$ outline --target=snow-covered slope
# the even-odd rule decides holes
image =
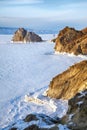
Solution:
[[[55,54],[54,51],[54,43],[46,42],[39,43],[23,44],[12,44],[10,41],[12,37],[12,35],[0,35],[0,127],[1,129],[7,126],[10,122],[13,123],[18,120],[25,117],[28,114],[34,112],[46,114],[52,116],[52,117],[56,115],[60,117],[65,114],[65,113],[67,109],[67,101],[57,100],[51,99],[43,96],[44,91],[48,88],[49,83],[54,76],[68,68],[71,65],[82,60],[87,59],[87,57],[85,56],[77,56],[65,54]],[[32,96],[33,98],[38,100],[38,98],[44,103],[40,104],[42,103],[29,102],[25,102],[24,99],[26,94]],[[54,36],[52,35],[41,35],[44,40],[45,38],[49,40]]]

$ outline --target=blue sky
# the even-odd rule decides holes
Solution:
[[[47,22],[49,25],[49,21],[52,25],[52,23],[63,23],[64,25],[64,21],[66,23],[70,23],[77,24],[85,26],[87,22],[87,0],[0,0],[0,26],[15,26],[19,25],[23,26],[29,26],[29,24],[32,24],[32,26],[40,24],[43,25]]]

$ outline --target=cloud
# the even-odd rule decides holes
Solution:
[[[15,0],[14,2],[18,4],[21,4],[19,3],[23,4],[27,3],[28,4],[34,4],[43,3],[43,0]]]
[[[3,7],[1,3],[0,4],[0,17],[6,16],[7,17],[18,17],[22,18],[20,17],[31,18],[29,19],[34,18],[40,18],[49,19],[49,21],[70,21],[74,22],[75,21],[79,23],[81,21],[85,21],[83,20],[87,21],[87,15],[86,17],[87,7],[87,1],[82,2],[79,0],[81,2],[70,2],[63,4],[64,3],[57,4],[59,3],[55,4],[55,2],[54,3],[54,7],[52,3],[50,5],[50,1],[51,2],[53,2],[53,1],[50,0],[49,4],[48,1],[49,0],[0,0],[3,4]],[[59,1],[55,0],[57,2]],[[5,7],[4,5],[5,3]]]
[[[45,2],[42,0],[0,0],[0,5],[4,5],[2,6],[6,5],[4,6],[8,5],[12,5],[10,6],[15,5],[20,5],[29,4],[27,5],[32,4],[39,4]]]

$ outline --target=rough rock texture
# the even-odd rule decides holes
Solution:
[[[69,108],[67,113],[66,116],[65,116],[61,119],[61,123],[63,124],[67,124],[68,128],[70,128],[72,130],[87,130],[87,89],[83,91],[84,92],[78,93],[73,97],[73,98],[69,100]]]
[[[85,90],[78,93],[72,98],[68,101],[69,107],[67,112],[65,116],[60,119],[59,118],[57,119],[50,118],[49,116],[42,114],[30,114],[27,116],[26,117],[24,120],[24,122],[28,124],[29,122],[29,126],[26,127],[21,130],[59,130],[60,128],[59,129],[59,124],[63,125],[61,126],[67,126],[63,129],[69,128],[69,130],[87,130],[87,89],[85,89]],[[18,130],[21,128],[17,127],[16,123],[14,123],[14,127],[13,127],[9,130]],[[42,126],[41,125],[41,124],[45,124],[45,128]],[[38,125],[37,123],[35,125],[35,122],[37,122],[38,121]],[[34,122],[32,122],[33,120]],[[31,122],[31,126],[30,124]],[[47,124],[47,128],[46,126]],[[18,121],[17,122],[18,124]]]
[[[55,126],[50,128],[41,128],[36,125],[32,125],[28,127],[23,130],[59,130],[58,127]]]
[[[87,89],[87,60],[83,61],[72,66],[68,69],[62,73],[53,78],[51,82],[50,81],[49,90],[47,91],[47,95],[53,98],[57,98],[68,99],[72,98],[76,93],[85,89],[86,87]]]
[[[25,124],[25,128],[22,128],[22,124],[21,126],[22,130],[58,130],[58,125],[57,125],[59,121],[59,118],[52,118],[44,114],[40,114],[34,113],[35,114],[30,114],[26,116],[24,120],[22,121],[23,123],[23,127],[25,123],[26,125],[27,123],[27,128]],[[17,130],[15,129],[19,130],[20,128],[20,126],[17,126],[18,120],[17,123],[15,123],[12,125],[10,130]],[[45,126],[45,128],[43,127]],[[44,123],[44,126],[43,125]]]
[[[15,33],[12,39],[13,42],[26,42],[24,43],[29,42],[41,42],[42,40],[42,38],[33,32],[28,32],[23,28],[19,28]]]
[[[84,34],[87,34],[87,27],[81,30]]]
[[[56,41],[55,47],[55,51],[60,52],[61,52],[73,53],[77,55],[80,54],[84,54],[82,55],[87,54],[87,29],[86,28],[80,31],[78,31],[73,28],[65,27],[64,29],[60,31],[58,36],[57,37],[55,43]]]
[[[43,123],[44,122],[46,123],[44,124],[51,125],[58,122],[58,118],[57,120],[50,117],[44,114],[30,114],[27,116],[26,117],[24,120],[25,122],[36,121],[41,119]]]

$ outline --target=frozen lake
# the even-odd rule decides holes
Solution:
[[[50,42],[49,40],[54,36],[50,35],[42,35],[42,39],[47,39],[48,41],[40,43],[22,44],[15,44],[10,42],[12,35],[0,35],[0,127],[3,128],[14,118],[14,120],[19,118],[20,116],[21,111],[23,111],[23,115],[25,112],[26,114],[33,111],[33,112],[37,110],[38,108],[38,104],[34,109],[34,105],[30,104],[30,110],[27,110],[27,106],[24,102],[23,104],[24,96],[29,93],[33,93],[34,96],[41,96],[42,93],[47,89],[49,84],[53,77],[60,73],[66,69],[71,65],[82,60],[87,59],[87,57],[85,56],[77,56],[65,54],[55,54],[54,52],[54,48],[55,44]],[[43,113],[51,115],[54,111],[50,110],[50,106],[48,107],[45,105],[44,107],[40,107],[39,111]],[[56,113],[59,114],[57,109]],[[5,115],[5,116],[3,120],[3,115]],[[55,104],[54,100],[53,103]],[[56,105],[58,105],[57,102]],[[14,116],[17,115],[16,117]]]

